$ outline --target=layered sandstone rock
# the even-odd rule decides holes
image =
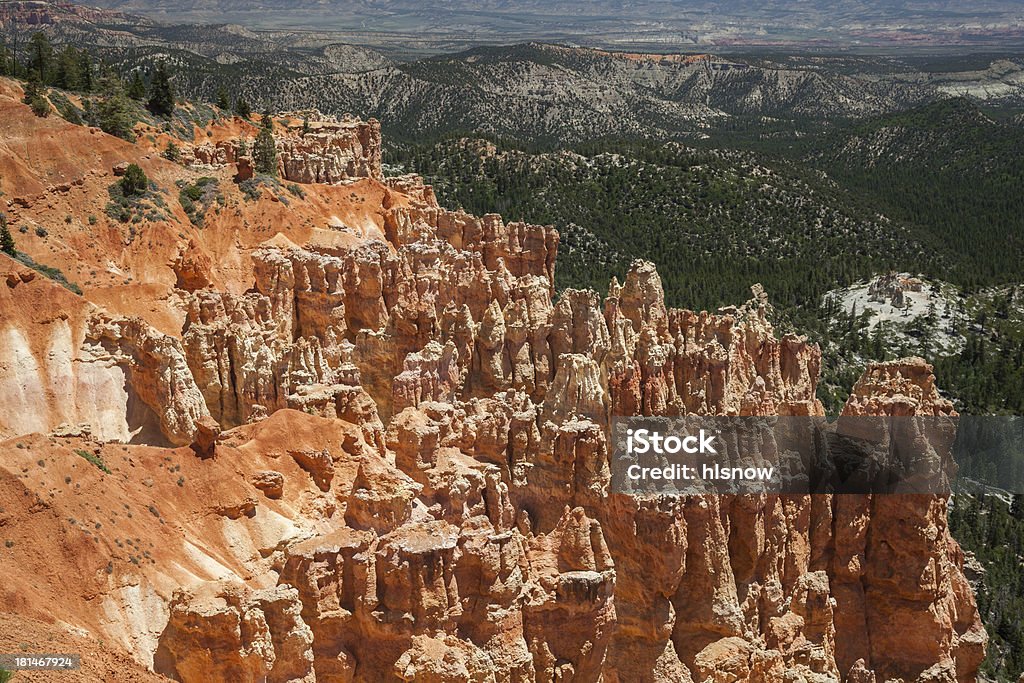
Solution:
[[[835,507],[851,520],[841,538],[837,532],[832,572],[839,609],[838,631],[850,636],[839,643],[838,658],[844,669],[860,659],[876,663],[878,678],[919,678],[923,680],[971,680],[984,656],[986,636],[976,610],[973,595],[963,572],[964,555],[948,533],[945,498],[923,494],[866,498],[837,497]],[[844,409],[844,415],[933,416],[955,415],[952,404],[939,395],[931,367],[920,359],[913,358],[870,365],[856,385]],[[952,434],[946,434],[946,451],[952,443]]]
[[[282,132],[280,124],[275,125],[275,138],[278,157],[278,171],[281,178],[290,182],[333,184],[361,178],[383,179],[381,164],[382,149],[380,123],[374,119],[363,121],[346,116],[341,120],[312,111],[301,114],[291,113],[279,114],[276,119],[285,121]],[[250,138],[238,137],[230,139],[182,146],[180,162],[189,166],[214,169],[233,164],[238,165],[239,181],[251,177],[252,160],[249,154],[254,141]],[[305,127],[296,121],[304,117],[309,121]]]
[[[271,681],[313,682],[317,680],[313,671],[312,632],[302,620],[298,591],[289,587],[279,587],[257,591],[229,585],[221,587],[211,584],[203,587],[200,594],[177,591],[171,601],[169,622],[162,635],[154,660],[154,670],[177,680],[227,680],[244,682]]]
[[[383,175],[381,169],[381,140],[380,123],[373,118],[365,122],[348,118],[339,121],[330,119],[315,112],[308,124],[308,130],[303,131],[302,125],[289,127],[287,134],[279,137],[277,145],[282,175],[286,180],[304,183],[334,183],[349,179],[365,177],[381,179]]]
[[[126,318],[105,313],[43,277],[3,256],[9,270],[5,286],[0,285],[0,384],[5,396],[0,412],[0,436],[38,432],[88,432],[99,440],[174,445],[190,444],[196,435],[198,422],[209,413],[178,339],[161,333],[139,318]]]
[[[98,441],[129,440],[194,448],[105,451],[117,474],[76,462],[117,495],[145,496],[151,533],[177,552],[174,562],[88,567],[91,595],[144,595],[155,607],[115,636],[155,670],[181,681],[752,681],[971,681],[984,653],[985,637],[940,496],[627,496],[610,492],[611,418],[636,415],[823,415],[816,394],[821,352],[801,336],[776,336],[762,289],[747,304],[710,313],[668,308],[655,266],[638,260],[602,301],[594,292],[553,289],[558,235],[550,228],[444,210],[418,178],[379,182],[385,241],[319,249],[265,244],[248,252],[253,282],[230,292],[213,290],[194,251],[183,247],[173,263],[185,320],[180,341],[143,323],[60,302],[29,321],[13,302],[36,285],[12,267],[1,302],[17,321],[0,356],[0,381],[30,413],[58,396],[103,398]],[[286,178],[333,182],[353,173],[379,177],[379,139],[373,124],[342,123],[281,141]],[[912,359],[868,367],[843,411],[850,416],[953,416],[925,362]],[[41,429],[5,413],[4,435],[55,428],[48,416]],[[92,550],[106,529],[130,523],[111,514],[80,543]],[[49,343],[65,361],[59,374],[39,367]],[[0,478],[21,506],[26,478]],[[24,511],[34,515],[52,505],[41,496]],[[25,341],[17,335],[33,325],[48,332]],[[139,483],[132,472],[156,461]],[[117,619],[90,626],[103,634]],[[126,531],[106,542],[117,549]],[[53,533],[70,532],[58,518]]]
[[[520,251],[520,268],[540,270],[515,275],[500,258],[495,272],[446,241],[402,243],[395,254],[368,247],[337,257],[297,251],[258,254],[256,310],[277,312],[251,321],[267,328],[263,350],[307,340],[343,349],[324,366],[328,374],[352,362],[354,377],[389,415],[379,472],[393,466],[416,484],[389,484],[362,468],[346,500],[342,530],[289,549],[279,584],[298,588],[313,638],[318,677],[346,676],[411,680],[692,680],[696,681],[971,680],[981,660],[985,639],[956,549],[944,524],[944,500],[935,496],[782,496],[638,498],[609,494],[607,428],[612,415],[821,415],[814,392],[820,360],[818,349],[795,335],[777,339],[767,319],[768,304],[761,290],[744,306],[712,314],[666,309],[658,275],[650,264],[637,262],[600,307],[593,293],[567,291],[553,303],[544,259]],[[848,415],[949,414],[925,363],[907,361],[870,367],[847,403]],[[230,326],[232,333],[253,335],[243,320]],[[459,274],[468,265],[476,290]],[[913,623],[921,637],[907,640]]]
[[[181,163],[192,166],[218,167],[237,162],[239,154],[238,145],[233,141],[224,140],[216,143],[205,142],[192,146],[187,146],[181,150],[180,157]]]
[[[189,362],[212,414],[228,427],[249,421],[255,405],[271,410],[302,402],[290,399],[302,386],[348,384],[355,367],[361,384],[373,398],[384,417],[420,400],[452,399],[457,388],[485,394],[508,384],[540,397],[553,377],[553,358],[547,345],[557,234],[540,226],[505,224],[495,217],[467,221],[458,232],[449,230],[447,241],[435,237],[402,245],[395,252],[377,241],[334,256],[300,249],[263,248],[254,252],[255,290],[241,297],[209,290],[196,292],[189,309],[183,339]],[[435,209],[427,217],[445,222],[447,214]]]

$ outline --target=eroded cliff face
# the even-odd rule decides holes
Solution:
[[[333,183],[352,178],[366,177],[379,179],[383,177],[381,166],[381,132],[379,122],[374,119],[363,121],[346,117],[342,121],[328,120],[317,112],[313,112],[313,120],[308,123],[308,130],[304,130],[301,122],[288,126],[287,132],[278,142],[281,170],[285,179],[303,183]]]
[[[198,421],[208,413],[203,397],[187,364],[179,339],[160,333],[140,319],[110,315],[57,286],[34,271],[5,256],[0,256],[0,272],[6,271],[4,286],[0,291],[0,335],[0,386],[4,395],[4,406],[0,414],[0,437],[37,432],[90,433],[102,441],[142,442],[163,445],[191,444]]]
[[[383,179],[381,164],[382,149],[380,123],[374,119],[363,121],[346,116],[341,120],[325,117],[317,111],[302,113],[279,115],[275,126],[279,176],[284,180],[306,184],[316,183],[331,184],[358,178]],[[252,162],[251,153],[253,138],[246,136],[186,146],[182,152],[182,162],[195,166],[220,167],[235,164],[244,178],[252,176]]]
[[[775,335],[761,288],[748,303],[713,314],[668,308],[653,264],[637,261],[603,301],[589,291],[553,292],[558,235],[549,228],[444,210],[417,178],[405,177],[382,184],[381,216],[387,241],[325,247],[266,244],[251,251],[253,282],[245,293],[204,288],[180,292],[185,320],[180,339],[93,309],[73,313],[67,354],[80,368],[67,377],[40,369],[46,341],[5,355],[3,386],[18,386],[25,412],[46,416],[74,387],[111,385],[104,415],[51,416],[38,425],[4,423],[8,435],[51,431],[58,421],[95,421],[103,427],[64,440],[36,435],[13,453],[0,485],[15,505],[1,519],[16,528],[42,518],[69,535],[66,519],[92,513],[71,493],[33,504],[32,481],[14,474],[32,466],[34,448],[58,449],[41,482],[80,461],[93,490],[117,510],[155,501],[133,517],[90,530],[87,552],[59,550],[92,577],[87,590],[61,604],[57,585],[38,589],[59,618],[118,643],[151,669],[180,681],[800,681],[974,681],[986,637],[962,569],[963,557],[945,525],[945,499],[935,496],[746,496],[634,497],[610,493],[608,429],[612,415],[821,415],[815,395],[821,352],[798,335]],[[952,414],[924,361],[910,359],[869,367],[844,410],[849,415]],[[161,540],[146,556],[121,557],[122,537]],[[310,180],[330,180],[297,148],[291,157]],[[105,475],[71,452],[84,447],[113,469]],[[14,267],[5,298],[33,285]],[[79,605],[87,594],[103,603],[103,618]],[[11,331],[57,324],[46,320],[23,320]],[[31,562],[11,575],[28,585]],[[147,446],[122,447],[134,431]]]
[[[277,586],[295,589],[293,601],[312,634],[302,656],[317,679],[778,681],[786,680],[972,681],[983,654],[984,634],[960,567],[962,559],[945,526],[945,501],[938,497],[794,496],[635,498],[609,494],[608,428],[611,415],[820,415],[815,389],[821,354],[798,336],[777,337],[766,319],[767,299],[759,289],[746,305],[713,314],[667,309],[654,266],[638,261],[602,304],[590,291],[551,295],[556,237],[550,230],[450,214],[424,201],[393,216],[394,250],[371,244],[342,254],[268,250],[257,252],[255,289],[243,302],[205,293],[185,335],[187,355],[214,415],[228,426],[278,408],[293,407],[357,422],[401,483],[382,483],[360,471],[347,500],[339,496],[338,529],[283,549]],[[928,365],[910,360],[870,368],[850,397],[847,414],[947,414],[953,409],[937,395]],[[197,620],[192,607],[188,617],[220,643],[219,619]],[[177,653],[180,626],[173,622],[161,639]],[[225,645],[234,656],[257,647],[243,639]],[[277,680],[275,664],[263,658],[259,675]],[[366,411],[340,407],[357,391]],[[238,604],[259,604],[255,592]]]

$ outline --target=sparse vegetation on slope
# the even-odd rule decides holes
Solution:
[[[24,265],[36,271],[59,284],[67,289],[77,295],[82,295],[82,290],[78,285],[69,281],[61,270],[57,268],[43,264],[38,263],[27,254],[18,252],[16,259]]]
[[[105,473],[110,474],[111,472],[100,457],[95,454],[83,449],[76,449],[76,453]]]
[[[140,167],[134,164],[130,164],[121,179],[109,186],[108,193],[110,200],[106,205],[105,212],[111,218],[123,223],[131,224],[130,235],[134,239],[137,225],[145,221],[153,222],[170,219],[171,215],[162,191],[151,181],[146,176]]]
[[[217,179],[209,176],[199,177],[194,183],[182,183],[179,195],[179,201],[192,223],[198,227],[203,227],[207,210],[215,203],[221,207],[224,203],[224,197],[219,188]]]

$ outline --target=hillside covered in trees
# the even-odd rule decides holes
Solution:
[[[982,671],[998,680],[1015,681],[1018,673],[1024,670],[1024,622],[1020,617],[1024,612],[1024,495],[1015,495],[1009,504],[1001,496],[982,490],[958,493],[952,497],[950,513],[950,529],[966,552],[973,553],[983,569],[984,577],[978,577],[977,602],[990,637],[989,654]]]

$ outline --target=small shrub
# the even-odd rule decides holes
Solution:
[[[125,196],[137,196],[142,194],[148,189],[149,181],[143,170],[136,164],[130,164],[120,181],[121,189]]]
[[[260,193],[260,183],[256,178],[252,178],[239,183],[239,188],[248,201],[255,201],[259,199]]]
[[[26,254],[22,253],[18,253],[17,260],[26,266],[38,272],[60,284],[69,290],[76,294],[81,295],[82,291],[76,284],[68,281],[60,269],[38,263]]]
[[[265,186],[271,189],[275,195],[280,196],[279,191],[281,187],[280,183],[276,177],[264,174],[257,174],[252,178],[241,182],[237,185],[247,201],[258,201],[261,195],[261,188]]]
[[[40,226],[35,229],[35,233],[39,238],[44,238],[48,236],[48,231]]]
[[[76,449],[75,452],[82,457],[105,473],[109,474],[111,473],[100,457],[88,451],[81,449]]]
[[[105,208],[105,211],[109,217],[120,222],[125,223],[129,222],[131,218],[131,212],[127,207],[114,202],[109,202]]]
[[[179,202],[193,224],[201,228],[204,222],[206,212],[210,205],[215,201],[222,203],[223,197],[218,190],[218,182],[216,178],[203,176],[189,185],[179,180]]]
[[[180,191],[186,198],[192,201],[197,201],[203,196],[203,188],[197,184],[188,185]]]
[[[173,162],[179,162],[181,157],[180,150],[174,141],[169,141],[165,149],[162,154],[164,158]]]
[[[108,194],[111,200],[105,207],[105,212],[109,217],[122,223],[132,223],[137,224],[145,220],[158,221],[167,219],[166,205],[158,189],[146,179],[139,190],[140,184],[146,175],[139,168],[137,173],[131,172],[131,165],[128,172],[121,180],[108,186]],[[135,230],[131,229],[131,240],[135,237]],[[129,173],[133,176],[130,180]]]
[[[50,112],[50,104],[44,97],[40,96],[33,99],[30,106],[34,114],[38,117],[46,118]]]
[[[83,125],[83,120],[77,108],[72,105],[68,102],[62,102],[57,108],[60,115],[67,121],[75,125]]]

